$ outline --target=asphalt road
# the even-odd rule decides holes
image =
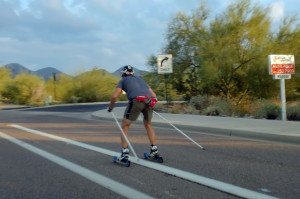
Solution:
[[[241,196],[232,195],[220,190],[229,184],[234,188],[243,188],[267,197],[271,196],[281,198],[300,198],[300,147],[288,145],[217,136],[198,132],[184,131],[192,138],[207,149],[205,151],[201,150],[189,141],[172,129],[155,127],[160,154],[164,157],[163,165],[156,163],[158,169],[154,170],[150,163],[145,166],[133,163],[129,168],[114,164],[112,156],[106,153],[120,153],[120,131],[116,123],[91,119],[90,113],[108,106],[99,103],[74,106],[61,106],[35,109],[17,110],[0,110],[0,199],[10,199],[73,198],[133,198],[137,196],[144,198],[150,197],[159,198],[240,198]],[[130,140],[139,157],[142,157],[143,152],[149,152],[148,140],[143,126],[133,124],[130,130]],[[189,173],[197,179],[213,179],[213,188],[196,183],[186,177]],[[173,169],[185,177],[179,177],[172,173]],[[164,165],[169,171],[163,172]]]

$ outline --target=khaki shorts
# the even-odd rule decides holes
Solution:
[[[130,100],[128,104],[124,114],[124,118],[128,119],[132,121],[136,121],[140,114],[141,113],[143,114],[144,118],[144,120],[149,121],[151,121],[152,118],[153,108],[147,106],[144,102],[138,101],[135,99],[131,100]]]

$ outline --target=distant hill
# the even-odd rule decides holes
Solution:
[[[34,72],[34,74],[35,74],[40,77],[43,77],[45,81],[47,81],[52,77],[53,77],[54,72],[57,76],[58,75],[63,73],[55,68],[51,67],[47,67],[42,69],[41,69]]]
[[[17,63],[9,63],[11,64],[7,64],[3,67],[10,69],[12,76],[13,77],[14,77],[22,73],[25,73],[32,74],[32,71],[28,69],[22,65],[21,65]]]
[[[13,78],[18,75],[23,73],[32,74],[36,75],[42,78],[46,81],[53,77],[53,73],[57,74],[55,75],[63,74],[65,74],[64,73],[55,68],[51,67],[48,67],[40,69],[36,71],[32,71],[28,69],[24,66],[18,63],[10,63],[5,65],[4,66],[4,67],[10,69],[12,74],[12,78]],[[150,73],[147,71],[139,70],[138,68],[134,67],[134,72],[135,76],[140,76],[145,73]],[[109,73],[110,74],[119,78],[121,78],[120,76],[120,72],[123,68],[124,67],[120,67],[119,69],[112,73]],[[107,71],[103,69],[103,75],[105,75],[105,73],[108,73]]]
[[[139,68],[133,67],[134,71],[134,75],[136,76],[140,76],[145,73],[150,73],[147,71],[137,69]],[[110,73],[113,75],[117,77],[122,77],[120,76],[120,72],[123,68],[124,67],[120,67],[120,68],[115,71],[116,72]]]
[[[63,74],[64,73],[60,71],[55,68],[49,67],[43,68],[36,71],[32,71],[28,69],[24,66],[20,64],[16,63],[9,63],[11,64],[7,64],[3,67],[10,69],[12,74],[12,78],[13,78],[18,75],[23,73],[32,74],[36,75],[42,78],[46,81],[48,81],[52,76],[53,78],[53,73],[59,74]]]

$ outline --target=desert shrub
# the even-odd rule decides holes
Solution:
[[[192,97],[189,102],[189,105],[200,111],[205,109],[210,105],[210,101],[209,97],[205,96],[197,95],[199,96]]]
[[[40,105],[44,103],[44,100],[46,96],[44,81],[38,77],[39,76],[24,73],[17,76],[12,80],[7,83],[6,84],[2,91],[2,96],[8,100],[8,102],[18,104]]]
[[[287,108],[287,119],[289,120],[300,121],[300,104],[296,105],[295,105]]]
[[[177,114],[180,113],[182,113],[183,109],[183,104],[175,103],[177,104],[173,104],[172,107],[171,107],[169,112]]]
[[[269,103],[267,103],[265,104],[259,108],[257,112],[255,114],[255,118],[261,118],[272,119],[276,119],[280,118],[281,113],[281,109],[278,105]]]
[[[166,112],[166,105],[162,103],[156,103],[154,107],[154,111],[159,112]]]
[[[199,112],[201,114],[213,116],[220,116],[218,115],[226,116],[230,116],[239,114],[238,107],[234,105],[234,104],[231,100],[222,98],[222,97],[207,96],[203,96],[197,95],[199,96],[194,97],[189,101],[189,105]]]
[[[267,104],[270,103],[265,99],[260,99],[256,100],[250,104],[249,109],[249,111],[248,111],[250,114],[251,115],[254,117],[258,114],[257,113],[261,108],[262,107]]]
[[[80,100],[80,98],[76,96],[71,96],[68,100],[67,102],[70,103],[78,103]]]
[[[200,114],[200,111],[196,109],[192,106],[188,105],[187,105],[183,107],[183,113],[186,114],[196,114],[194,115]]]
[[[202,115],[203,114],[211,116],[233,116],[238,114],[238,107],[234,105],[234,104],[231,100],[222,98],[223,97],[217,97],[211,96],[209,106],[205,108],[206,109],[202,111]]]
[[[207,107],[204,113],[206,114],[204,115],[211,116],[219,116],[220,115],[221,109],[218,107],[214,106],[210,106],[208,107]]]
[[[10,103],[14,103],[18,104],[20,103],[24,103],[24,100],[22,98],[21,92],[19,88],[15,85],[11,84],[7,84],[6,86],[1,93],[4,99],[6,99],[5,102]]]

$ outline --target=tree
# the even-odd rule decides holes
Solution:
[[[173,63],[173,73],[169,80],[174,86],[178,92],[184,94],[186,99],[190,99],[193,95],[194,96],[202,92],[200,85],[201,83],[201,78],[199,78],[199,68],[203,64],[203,60],[201,56],[199,56],[201,52],[201,48],[204,46],[203,43],[206,39],[207,35],[207,27],[204,25],[208,17],[208,12],[204,6],[205,5],[201,5],[200,8],[195,11],[192,16],[188,16],[183,13],[178,13],[174,19],[170,23],[168,27],[168,31],[167,36],[168,43],[165,48],[166,54],[173,54],[174,59]]]
[[[33,75],[24,73],[17,76],[13,79],[7,83],[3,91],[2,92],[3,97],[8,99],[12,102],[18,104],[29,104],[27,103],[36,104],[42,104],[44,101],[46,95],[44,81],[35,75]]]
[[[154,90],[159,100],[166,100],[166,88],[167,90],[167,96],[169,101],[181,98],[177,91],[171,83],[170,79],[173,77],[169,74],[165,75],[158,75],[157,70],[157,60],[156,58],[153,54],[148,60],[148,65],[151,66],[151,71],[152,72],[143,74],[142,78],[146,81],[149,86]]]
[[[10,75],[11,77],[11,72],[9,71],[10,70],[4,67],[0,67],[0,98],[1,100],[1,95],[3,94],[1,94],[5,87],[7,83],[11,80]]]
[[[297,25],[297,16],[290,16],[292,17],[287,17],[283,19],[282,23],[279,28],[278,31],[271,35],[270,40],[271,44],[270,51],[269,49],[270,54],[287,54],[294,55],[295,57],[295,65],[298,66],[299,61],[300,57],[300,27],[299,22]],[[299,69],[298,71],[296,66],[296,74],[292,75],[292,78],[286,81],[286,94],[287,98],[295,100],[300,98],[300,71]],[[277,92],[279,92],[279,89],[277,89]],[[276,84],[279,85],[279,82]],[[278,85],[277,88],[279,87]]]
[[[67,75],[61,74],[56,77],[56,80],[54,80],[54,78],[49,79],[49,80],[46,84],[46,89],[49,96],[52,96],[52,99],[56,101],[57,102],[72,102],[72,96],[75,96],[74,92],[74,88],[75,84],[73,77]]]
[[[286,19],[277,34],[271,31],[271,19],[268,15],[268,8],[265,8],[249,0],[241,0],[233,3],[221,14],[216,16],[214,19],[209,19],[209,13],[203,4],[190,16],[179,12],[169,23],[167,34],[167,43],[163,51],[167,54],[173,54],[173,73],[169,80],[174,86],[179,93],[184,94],[187,100],[196,95],[211,95],[220,96],[235,101],[237,105],[245,99],[268,98],[276,96],[278,92],[274,86],[274,81],[268,73],[268,68],[267,55],[276,53],[287,54],[291,53],[299,56],[299,25],[295,25],[295,17]],[[293,92],[300,90],[298,84],[294,84]],[[149,61],[150,65],[154,63]]]
[[[261,60],[265,59],[268,34],[269,34],[270,24],[270,20],[267,15],[268,11],[255,4],[251,4],[252,1],[244,0],[234,4],[230,5],[226,12],[211,23],[209,33],[210,37],[207,41],[207,49],[203,53],[207,52],[209,57],[205,58],[213,65],[209,67],[215,67],[217,83],[213,86],[219,90],[219,95],[223,96],[227,99],[234,99],[237,104],[250,92],[255,93],[252,89],[258,90],[260,87],[251,87],[250,85],[252,78],[257,79],[254,75],[249,78],[253,71],[263,71],[262,67],[266,68],[267,65],[262,64],[267,62]],[[260,80],[262,80],[269,74],[265,73]]]

